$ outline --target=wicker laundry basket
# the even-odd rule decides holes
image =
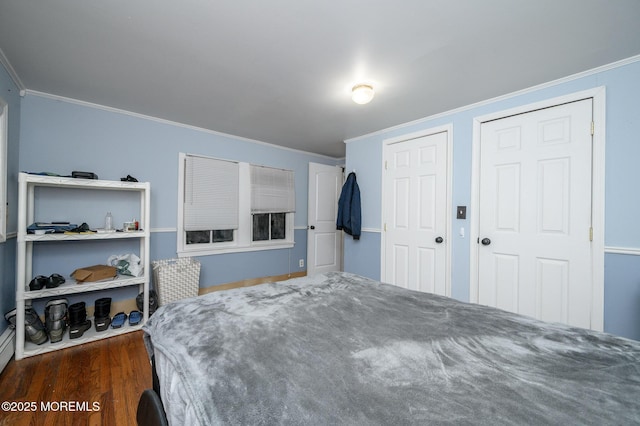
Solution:
[[[182,299],[197,296],[199,287],[200,262],[191,258],[179,258],[177,259],[172,259],[153,261],[152,264],[155,287],[158,297],[158,304],[161,306]]]

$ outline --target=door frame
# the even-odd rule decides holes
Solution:
[[[478,241],[479,236],[480,159],[480,147],[481,127],[482,123],[551,107],[562,104],[591,98],[593,103],[593,124],[592,165],[592,218],[593,238],[591,248],[592,275],[593,279],[592,284],[591,328],[602,332],[604,323],[604,240],[605,188],[605,149],[606,123],[605,119],[606,101],[606,88],[602,86],[587,90],[577,92],[476,117],[473,120],[471,194],[470,253],[470,265],[469,300],[473,303],[478,303],[479,293],[479,262]]]
[[[445,275],[445,290],[446,296],[451,297],[451,263],[453,239],[452,228],[452,215],[453,209],[452,205],[453,159],[453,123],[447,124],[383,140],[382,149],[381,178],[381,222],[380,227],[382,236],[380,249],[381,265],[380,277],[384,277],[386,272],[385,245],[385,225],[386,221],[385,212],[385,201],[387,196],[384,183],[385,175],[385,162],[387,159],[385,156],[386,146],[393,144],[400,143],[423,137],[445,132],[447,133],[447,165],[446,188],[447,193],[446,202],[446,220],[445,239],[447,243],[446,248]]]

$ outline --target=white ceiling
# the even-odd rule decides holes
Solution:
[[[0,0],[0,48],[26,89],[76,99],[301,150],[337,157],[345,156],[343,140],[519,90],[640,54],[640,0],[328,0],[210,1],[200,0]],[[350,99],[350,86],[363,79],[373,83],[377,93],[370,105],[356,105]]]

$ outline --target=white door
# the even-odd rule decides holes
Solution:
[[[343,168],[314,163],[309,163],[308,196],[307,271],[308,275],[331,271],[338,271],[342,269],[342,231],[336,230],[337,210],[338,203],[343,181]]]
[[[395,143],[389,143],[384,146],[383,211],[384,230],[383,241],[383,281],[409,289],[446,295],[450,292],[448,282],[447,263],[449,241],[447,240],[448,190],[449,132],[445,131]]]
[[[591,239],[592,183],[592,99],[587,99],[484,123],[481,126],[480,149],[479,226],[478,251],[478,302],[487,305],[545,320],[589,328],[592,297]]]

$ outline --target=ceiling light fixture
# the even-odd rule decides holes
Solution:
[[[356,84],[352,89],[352,99],[355,103],[360,104],[366,104],[372,100],[375,93],[371,84]]]

